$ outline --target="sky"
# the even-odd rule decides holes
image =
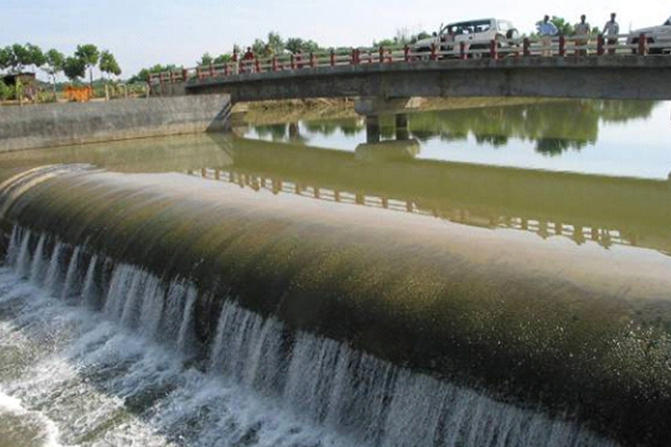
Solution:
[[[621,31],[662,24],[671,14],[668,1],[646,0],[640,4],[636,1],[572,0],[533,2],[526,0],[473,0],[458,2],[431,0],[361,0],[348,2],[341,0],[162,0],[0,0],[0,9],[4,18],[0,27],[0,47],[29,42],[38,45],[44,50],[55,48],[70,56],[78,44],[91,43],[114,54],[123,71],[122,78],[130,77],[141,69],[158,63],[194,66],[205,52],[215,55],[230,52],[234,44],[250,46],[257,37],[265,40],[270,31],[278,32],[283,38],[296,37],[313,40],[326,47],[371,45],[373,41],[393,37],[400,32],[436,31],[442,23],[491,17],[511,20],[521,33],[534,31],[534,25],[545,14],[563,17],[573,23],[578,23],[580,14],[586,14],[591,25],[602,27],[612,11],[617,13]]]

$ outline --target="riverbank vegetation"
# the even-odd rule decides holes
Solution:
[[[59,82],[59,78],[62,73],[74,85],[81,84],[86,77],[87,71],[89,75],[89,85],[93,92],[97,91],[93,76],[93,69],[97,67],[104,76],[97,84],[103,84],[103,89],[109,92],[110,88],[114,91],[122,70],[113,53],[106,49],[100,50],[95,44],[88,44],[78,45],[72,55],[67,55],[53,48],[45,51],[38,46],[30,43],[22,44],[17,43],[0,48],[0,101],[12,100],[20,102],[27,100],[35,102],[56,101],[65,84]],[[43,71],[47,76],[51,88],[37,78],[38,69]]]

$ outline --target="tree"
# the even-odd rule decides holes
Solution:
[[[11,95],[12,93],[12,89],[8,86],[1,80],[0,81],[0,101],[8,99]]]
[[[252,45],[252,51],[253,51],[255,55],[263,55],[265,51],[266,45],[266,43],[261,39],[257,38]]]
[[[11,62],[13,58],[13,53],[12,48],[8,46],[4,48],[0,48],[0,71],[5,70],[10,67]]]
[[[30,64],[30,53],[28,49],[20,44],[13,44],[12,47],[13,56],[14,56],[10,62],[10,65],[13,71],[17,72],[21,72],[24,66]]]
[[[398,43],[391,39],[384,39],[380,41],[373,41],[373,47],[388,47],[393,46],[397,44]]]
[[[103,50],[100,55],[100,60],[99,69],[103,72],[109,75],[119,76],[122,72],[114,55],[108,50]]]
[[[320,47],[319,47],[318,43],[312,40],[308,40],[303,43],[302,51],[308,53],[315,52],[319,51]]]
[[[26,43],[25,48],[27,55],[26,65],[34,65],[35,71],[46,63],[46,58],[43,52],[39,46],[30,43]]]
[[[214,63],[214,59],[209,53],[209,52],[204,53],[201,58],[197,63],[198,66],[208,66]]]
[[[45,55],[45,68],[42,69],[52,78],[52,84],[55,95],[56,91],[56,82],[58,73],[63,71],[64,66],[65,62],[65,56],[61,53],[55,49],[50,49]]]
[[[95,45],[91,44],[86,44],[84,45],[78,45],[74,55],[76,58],[81,60],[85,67],[85,70],[89,68],[90,80],[91,86],[93,82],[93,69],[98,63],[99,58],[100,54],[98,49]]]
[[[179,71],[183,70],[183,66],[177,66],[173,64],[165,65],[157,64],[151,67],[141,69],[137,74],[131,77],[128,81],[128,83],[143,82],[149,82],[149,78],[150,74],[157,73],[172,71]]]
[[[303,39],[299,38],[288,38],[285,47],[294,54],[300,52],[304,52],[306,53],[319,51],[320,47],[315,41],[311,40],[304,41]]]
[[[285,45],[286,49],[290,51],[291,53],[295,54],[301,52],[304,43],[303,39],[296,37],[292,37],[294,38],[288,38]]]
[[[274,54],[281,54],[285,48],[285,44],[283,40],[278,33],[272,31],[268,33],[267,43],[270,48]]]
[[[80,77],[81,78],[85,77],[87,65],[83,60],[78,57],[66,57],[63,67],[63,70],[66,76],[73,82],[77,81]]]
[[[232,56],[229,54],[222,54],[213,59],[213,64],[223,64],[228,63],[232,60]]]

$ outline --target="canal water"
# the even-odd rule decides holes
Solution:
[[[187,136],[0,154],[0,446],[594,446],[665,445],[671,413],[671,195],[668,176],[671,171],[671,103],[639,101],[550,101],[409,114],[407,133],[398,140],[393,118],[383,118],[380,144],[367,143],[365,122],[357,117],[239,126],[235,136]]]

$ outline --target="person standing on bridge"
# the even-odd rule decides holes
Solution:
[[[248,67],[250,72],[252,71],[253,63],[255,56],[253,51],[251,47],[247,47],[247,49],[242,59],[244,59],[242,61],[243,73]]]
[[[618,42],[619,26],[615,19],[617,14],[613,12],[610,16],[610,20],[605,24],[604,28],[604,32],[607,37],[608,54],[615,54],[616,50],[615,46],[619,43]]]
[[[542,47],[542,56],[552,56],[552,37],[558,33],[558,30],[554,23],[549,20],[549,16],[545,15],[542,22],[538,23],[538,30]]]
[[[589,38],[591,31],[590,25],[586,21],[586,17],[584,14],[580,16],[580,22],[574,26],[574,33],[576,37],[575,41],[576,51],[576,55],[585,56],[588,54],[587,45],[589,45]]]

